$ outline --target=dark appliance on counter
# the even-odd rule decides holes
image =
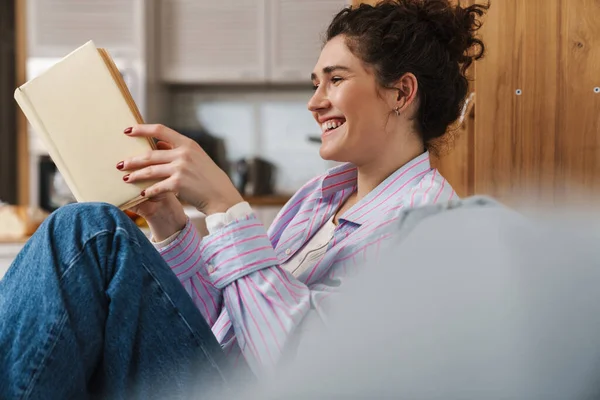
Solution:
[[[75,196],[73,196],[64,179],[49,156],[44,155],[39,157],[38,164],[38,182],[39,192],[38,203],[40,208],[46,211],[50,212],[54,211],[60,207],[67,204],[76,202]]]
[[[268,196],[275,194],[275,174],[276,170],[275,165],[264,159],[257,157],[243,159],[235,163],[232,180],[240,193],[244,196]]]

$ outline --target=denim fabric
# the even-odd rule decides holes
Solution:
[[[199,399],[210,391],[228,386],[227,370],[221,349],[211,330],[176,277],[141,231],[117,208],[105,204],[89,203],[63,207],[49,217],[25,246],[0,284],[0,399],[60,399],[98,397],[121,399],[140,398],[170,398],[187,397],[192,390]]]

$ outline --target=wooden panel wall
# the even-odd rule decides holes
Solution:
[[[475,192],[489,194],[510,204],[524,198],[544,203],[561,203],[583,192],[591,193],[600,189],[600,94],[595,94],[593,88],[600,85],[597,66],[600,62],[600,25],[594,19],[600,12],[600,3],[593,0],[505,0],[493,2],[482,29],[482,36],[488,49],[486,58],[476,65],[476,102],[474,172]]]
[[[559,44],[558,61],[559,87],[557,93],[556,138],[556,174],[555,189],[557,199],[562,202],[573,202],[579,200],[580,194],[588,196],[597,204],[600,193],[600,20],[600,0],[562,0],[559,18],[561,40]]]

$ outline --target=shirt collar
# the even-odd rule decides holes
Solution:
[[[404,196],[416,185],[420,182],[420,177],[431,171],[430,158],[429,152],[425,152],[407,163],[394,172],[366,196],[358,202],[343,215],[341,219],[361,225],[370,218],[372,218],[374,213],[386,210],[388,205],[400,203],[400,199]],[[351,164],[345,164],[331,169],[323,180],[322,192],[325,197],[337,191],[356,185],[357,175],[356,167]]]
[[[357,182],[357,167],[350,163],[345,163],[329,169],[322,179],[319,190],[318,197],[325,198],[345,189],[355,187]]]

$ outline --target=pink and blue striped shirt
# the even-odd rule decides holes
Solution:
[[[304,246],[307,242],[357,188],[357,168],[351,164],[343,164],[312,180],[302,187],[282,209],[268,231],[253,214],[233,222],[203,238],[189,222],[174,241],[159,251],[208,322],[226,354],[237,363],[246,361],[256,375],[271,372],[280,360],[285,349],[305,317],[312,312],[325,319],[325,304],[328,298],[338,292],[343,283],[360,265],[377,262],[380,246],[394,234],[394,223],[400,216],[403,208],[448,201],[457,195],[447,181],[430,165],[429,154],[425,152],[396,171],[340,217],[332,239],[324,256],[296,278],[280,266]]]

